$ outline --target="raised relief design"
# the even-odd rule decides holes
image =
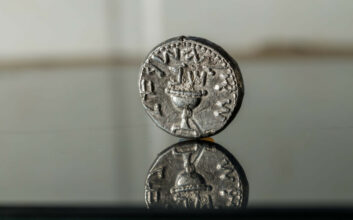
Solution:
[[[199,150],[195,152],[195,148],[187,148],[189,149],[182,152],[173,151],[173,154],[176,155],[181,154],[184,162],[183,163],[184,170],[180,171],[175,180],[175,185],[170,189],[173,199],[176,203],[178,207],[191,208],[212,208],[212,199],[209,194],[213,188],[207,184],[203,176],[198,173],[195,168],[201,157],[203,153],[203,149]],[[193,160],[191,160],[192,153],[197,153]]]
[[[214,88],[215,90],[222,91],[230,92],[231,93],[236,91],[237,90],[237,86],[236,81],[234,77],[230,72],[228,69],[227,73],[222,73],[220,74],[220,78],[222,79],[221,83],[215,85]]]
[[[222,180],[228,180],[234,183],[236,188],[230,189],[219,190],[219,195],[226,198],[227,199],[227,203],[226,204],[228,207],[233,206],[239,207],[242,203],[242,186],[238,175],[230,161],[225,158],[220,162],[222,163],[217,164],[217,169],[222,171],[222,174],[218,177]]]
[[[219,109],[214,111],[214,116],[219,118],[223,121],[225,121],[227,119],[227,115],[228,117],[230,111],[231,111],[230,107],[227,106],[232,103],[230,99],[225,99],[227,100],[217,101],[216,105],[220,108]]]
[[[147,201],[150,203],[158,202],[160,198],[160,192],[158,190],[152,189],[148,189],[146,193],[147,193],[146,196]]]
[[[161,108],[161,105],[156,103],[157,104],[154,104],[153,108],[148,106],[147,104],[145,105],[147,109],[149,109],[153,115],[158,116],[163,116]]]
[[[153,73],[157,73],[157,76],[160,78],[164,77],[166,75],[164,71],[163,71],[155,65],[150,62],[147,60],[146,64],[144,65],[144,69],[143,71],[148,75],[152,75]]]
[[[154,94],[154,85],[152,81],[148,80],[146,80],[142,79],[140,83],[140,94],[141,94],[144,101],[146,101],[147,98],[147,94],[148,95]]]
[[[237,174],[232,165],[228,160],[224,158],[221,162],[222,163],[217,164],[217,169],[222,171],[222,174],[218,177],[223,180],[226,179],[227,179],[233,182],[236,180],[238,175]]]
[[[160,198],[160,188],[158,183],[154,183],[152,180],[152,177],[156,177],[158,181],[164,178],[164,167],[159,167],[161,168],[157,168],[148,173],[146,181],[145,190],[146,200],[147,200],[149,204],[158,202]]]
[[[149,80],[142,79],[140,82],[140,93],[142,97],[143,101],[148,102],[148,95],[155,95],[154,89],[155,90],[153,82]],[[161,105],[162,104],[156,103],[152,106],[151,107],[149,103],[145,103],[145,106],[153,115],[158,116],[162,116]]]
[[[157,125],[167,132],[176,136],[189,138],[210,136],[226,126],[226,122],[231,119],[230,115],[237,112],[232,111],[238,103],[238,84],[237,80],[241,79],[240,72],[233,68],[233,61],[223,56],[217,49],[205,42],[199,41],[195,38],[180,37],[172,40],[167,41],[154,49],[149,55],[143,65],[142,72],[140,76],[140,91],[143,103],[148,111],[147,112],[154,120]],[[229,104],[225,103],[219,104],[225,100],[231,100]],[[220,109],[215,111],[215,107]],[[212,118],[212,113],[216,116]]]
[[[226,206],[230,207],[231,206],[239,207],[241,205],[242,201],[242,192],[239,190],[222,190],[219,192],[220,196],[222,196],[226,197],[227,201]]]
[[[173,155],[181,155],[183,153],[191,153],[189,152],[193,153],[197,152],[199,148],[198,145],[194,144],[195,145],[185,145],[181,147],[176,146],[172,151]]]
[[[241,207],[245,207],[248,200],[248,183],[240,165],[237,162],[224,148],[212,142],[204,141],[190,141],[180,142],[161,152],[156,159],[147,175],[145,194],[145,200],[148,207],[153,208],[209,208],[216,209],[230,207],[234,208]]]
[[[175,65],[168,66],[169,71],[172,73],[165,89],[165,93],[169,95],[172,103],[181,113],[181,119],[179,124],[175,123],[171,125],[171,131],[174,133],[181,134],[185,133],[190,134],[195,137],[200,135],[201,129],[197,122],[193,118],[193,110],[200,104],[202,97],[207,95],[207,90],[205,86],[206,84],[208,75],[213,76],[214,74],[213,70],[202,63],[205,59],[203,56],[200,60],[200,55],[196,52],[195,45],[190,48],[185,48],[182,50],[180,60],[178,54],[176,54],[172,57],[179,62]],[[168,65],[169,59],[168,54],[172,54],[168,50],[163,53],[164,55],[164,59],[159,58],[159,62],[162,62]]]

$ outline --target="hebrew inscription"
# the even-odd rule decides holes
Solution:
[[[166,41],[152,51],[150,53],[143,64],[139,80],[141,99],[146,111],[158,126],[174,136],[193,138],[210,136],[216,133],[227,125],[228,120],[231,120],[236,113],[235,109],[240,106],[243,92],[243,84],[240,71],[235,61],[220,48],[205,40],[191,37],[179,37]],[[157,105],[161,108],[150,107]]]

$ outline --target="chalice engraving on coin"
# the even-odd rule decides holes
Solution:
[[[240,107],[243,95],[243,83],[241,74],[237,63],[222,49],[218,46],[204,39],[192,37],[186,37],[182,36],[165,41],[150,52],[142,66],[139,82],[139,86],[142,102],[148,114],[159,127],[171,134],[179,137],[194,138],[210,136],[217,133],[226,127],[234,117]]]
[[[237,208],[246,206],[248,197],[248,183],[244,172],[239,164],[231,154],[222,147],[214,143],[203,141],[188,141],[178,143],[161,152],[150,169],[147,176],[145,186],[145,199],[146,203],[149,208],[215,208]]]

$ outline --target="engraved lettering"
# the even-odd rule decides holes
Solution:
[[[175,48],[177,47],[173,48],[174,55],[174,59],[177,60],[181,59],[180,58],[180,52],[179,48]]]
[[[194,63],[200,63],[204,61],[205,57],[200,58],[199,54],[196,50],[194,46],[190,48],[184,48],[182,51],[183,56],[185,60],[190,61],[192,59]]]
[[[234,206],[239,207],[241,203],[242,199],[242,196],[240,191],[236,190],[222,190],[219,192],[220,196],[223,196],[227,198],[227,201],[226,206],[231,207],[229,206]]]
[[[159,208],[163,207],[178,208],[210,208],[215,209],[220,208],[231,207],[235,208],[245,206],[248,198],[248,184],[245,176],[237,175],[241,167],[229,153],[220,146],[214,143],[195,140],[196,141],[188,141],[180,142],[163,151],[159,154],[147,176],[145,188],[145,200],[148,207]],[[233,176],[236,181],[229,181]],[[224,175],[224,179],[220,179],[220,175]]]
[[[152,75],[155,71],[155,69],[147,66],[144,67],[144,72],[148,75]]]
[[[234,78],[232,74],[226,74],[222,73],[221,72],[220,77],[222,80],[223,81],[219,83],[214,86],[214,89],[218,91],[222,91],[233,92],[237,90],[237,86],[235,82]]]
[[[149,69],[146,69],[146,74],[150,75],[155,72],[156,74],[157,72],[157,76],[160,78],[164,77],[166,75],[164,71],[163,71],[155,65],[147,60],[146,64],[147,63],[150,67],[145,67]]]
[[[148,180],[153,176],[155,175],[159,178],[157,179],[161,179],[164,178],[164,174],[165,168],[163,167],[159,167],[161,168],[157,168],[149,172],[148,177],[147,175],[147,180]]]
[[[227,179],[233,182],[237,179],[237,174],[236,174],[232,165],[227,159],[223,159],[221,163],[217,164],[217,166],[216,168],[223,171],[219,178],[223,180],[223,179]]]
[[[161,105],[157,103],[152,106],[154,107],[149,107],[146,103],[145,105],[148,110],[151,111],[152,114],[158,116],[163,116],[161,108]]]
[[[146,180],[145,193],[146,199],[148,202],[150,204],[154,202],[158,202],[160,198],[160,185],[157,183],[153,183],[155,182],[151,180],[160,180],[164,178],[165,167],[160,167],[154,169],[148,173]],[[152,178],[155,177],[157,178]]]
[[[170,58],[173,58],[175,60],[179,60],[180,56],[180,50],[178,48],[174,48],[172,53],[169,49],[168,51],[168,49],[162,52],[162,57],[161,57],[158,55],[152,55],[151,58],[155,61],[162,64],[166,64],[168,65],[170,61]]]
[[[146,197],[148,198],[146,198],[149,203],[158,202],[160,198],[160,194],[159,190],[149,189],[150,190],[146,190]]]
[[[140,94],[142,95],[144,101],[146,101],[147,97],[147,95],[152,94],[154,94],[154,85],[152,81],[148,80],[142,79],[140,85],[141,83],[140,87],[141,85],[141,90]]]
[[[165,60],[160,57],[157,55],[152,55],[151,58],[152,60],[158,63],[165,64]]]
[[[238,84],[242,85],[240,72],[233,67],[232,61],[225,57],[215,48],[211,45],[207,45],[196,39],[185,37],[181,37],[174,40],[165,42],[154,49],[149,55],[144,64],[140,79],[140,91],[142,100],[148,113],[161,128],[171,134],[191,138],[208,136],[213,134],[227,125],[225,122],[232,119],[233,110],[238,103],[238,93],[234,92],[238,89]],[[203,117],[214,113],[214,117]],[[153,81],[152,85],[147,81]],[[217,103],[214,109],[214,103]]]
[[[226,106],[228,105],[232,102],[231,101],[230,99],[226,99],[228,100],[219,101],[218,100],[216,104],[219,108],[219,110],[214,111],[214,115],[215,117],[219,117],[222,121],[225,121],[227,117],[231,110],[230,107]]]

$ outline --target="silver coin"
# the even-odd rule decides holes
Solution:
[[[159,45],[150,52],[142,66],[139,81],[139,89],[143,105],[148,114],[158,126],[167,132],[178,137],[191,138],[207,137],[215,134],[219,132],[227,126],[235,116],[241,105],[243,94],[243,82],[239,67],[235,61],[220,47],[204,39],[193,37],[186,37],[183,36],[167,40]]]
[[[237,208],[246,206],[248,198],[248,183],[244,172],[240,165],[232,155],[221,146],[214,143],[203,141],[188,141],[178,143],[172,146],[160,153],[147,174],[145,185],[145,201],[148,208],[208,208],[212,209],[223,208]]]

